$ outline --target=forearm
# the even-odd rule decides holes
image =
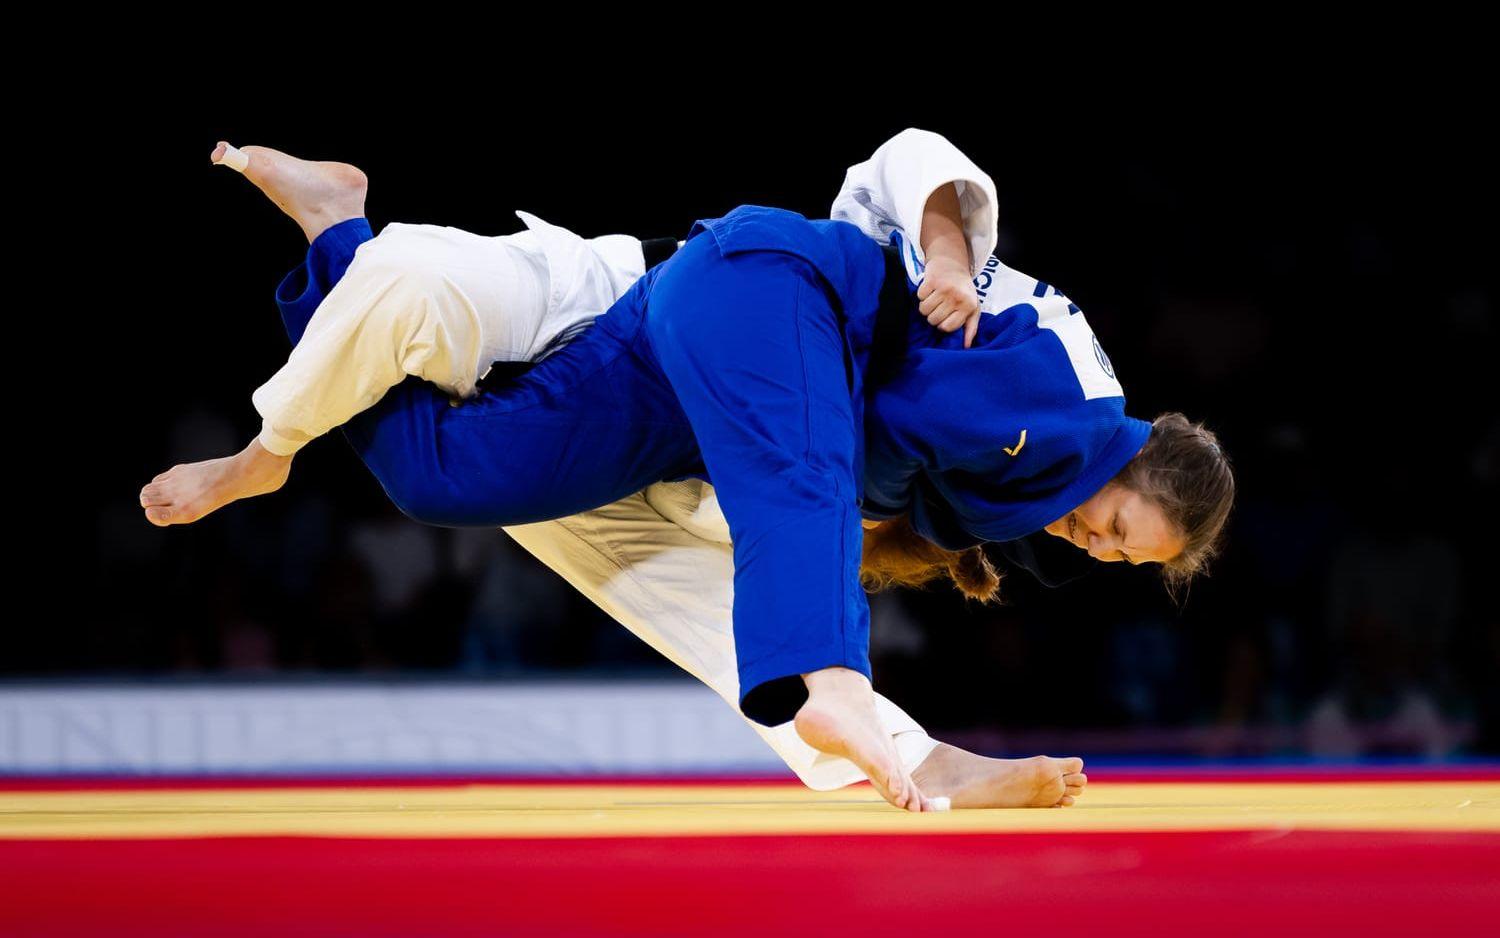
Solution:
[[[894,231],[904,231],[922,260],[926,261],[926,245],[935,236],[929,234],[924,220],[931,200],[936,195],[941,216],[959,225],[967,240],[965,254],[970,259],[969,276],[973,277],[996,246],[996,193],[992,179],[944,137],[933,132],[910,128],[883,143],[868,160],[850,167],[831,209],[831,218],[850,222],[881,243],[888,243]],[[932,219],[945,229],[935,237],[942,240],[952,233],[939,217]]]
[[[934,263],[948,262],[956,264],[965,270],[972,269],[969,241],[965,231],[957,188],[952,182],[941,186],[930,195],[924,207],[920,231],[921,245],[930,268]]]

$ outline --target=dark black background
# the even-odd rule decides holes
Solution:
[[[249,395],[287,352],[270,291],[306,248],[297,229],[243,179],[207,160],[217,139],[356,163],[370,175],[370,220],[441,223],[493,235],[518,230],[517,207],[584,234],[682,235],[693,221],[751,201],[823,216],[847,166],[907,125],[942,132],[990,173],[999,188],[1002,261],[1061,288],[1085,311],[1118,368],[1137,416],[1178,409],[1218,430],[1238,467],[1242,495],[1224,560],[1178,615],[1146,572],[1107,569],[1054,594],[1011,576],[1004,608],[979,611],[940,591],[876,605],[876,682],[920,718],[1002,748],[1032,729],[1114,727],[1128,749],[1164,745],[1152,731],[1229,726],[1214,753],[1302,752],[1302,732],[1331,699],[1345,700],[1355,723],[1387,721],[1416,693],[1469,733],[1468,752],[1493,747],[1500,620],[1488,595],[1500,430],[1494,404],[1496,195],[1483,94],[1464,69],[1375,61],[1292,80],[1269,65],[1224,79],[1188,72],[1133,86],[1099,73],[1067,91],[1046,72],[943,83],[778,73],[760,87],[730,87],[723,65],[575,70],[569,88],[553,87],[542,68],[496,66],[485,83],[420,69],[318,74],[284,63],[273,85],[262,62],[231,84],[184,72],[106,86],[38,131],[43,168],[15,179],[16,206],[33,225],[27,321],[14,396],[26,435],[12,451],[28,479],[15,490],[24,564],[14,590],[34,612],[11,620],[10,676],[454,672],[474,583],[439,575],[417,606],[397,614],[352,599],[369,579],[339,540],[352,525],[398,516],[337,436],[309,447],[282,494],[232,507],[190,529],[154,530],[133,506],[140,485],[175,460],[223,455],[196,428],[226,422],[237,450],[257,429]],[[483,674],[657,667],[654,656],[564,589],[507,660]],[[518,608],[555,584],[514,550],[502,560],[523,570]],[[243,635],[262,635],[270,650],[245,662],[235,650]],[[313,539],[315,567],[289,572],[284,559]],[[1405,584],[1393,602],[1362,587],[1361,577]],[[882,622],[902,614],[908,639],[882,645]]]

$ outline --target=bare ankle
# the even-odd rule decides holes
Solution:
[[[296,219],[304,234],[309,244],[313,243],[322,233],[335,226],[344,222],[365,217],[363,206],[340,211],[330,211],[311,214]]]
[[[265,480],[273,485],[272,490],[281,486],[289,475],[293,455],[278,455],[267,450],[257,437],[235,457],[238,472],[248,478]]]
[[[811,695],[823,691],[845,693],[853,691],[872,691],[869,680],[861,672],[842,666],[834,666],[803,674],[802,677]]]

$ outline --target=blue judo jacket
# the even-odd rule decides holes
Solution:
[[[909,512],[914,530],[942,547],[957,550],[985,541],[1008,541],[1029,535],[1076,508],[1110,481],[1146,443],[1151,424],[1124,415],[1124,396],[1086,397],[1067,349],[1054,330],[1040,326],[1037,308],[1023,303],[983,318],[973,347],[964,350],[961,335],[916,329],[901,369],[869,395],[866,420],[865,515],[882,519]]]
[[[865,428],[856,465],[864,467],[863,516],[883,520],[908,512],[916,532],[947,549],[962,549],[986,541],[1011,541],[1032,534],[1080,505],[1112,479],[1145,444],[1151,425],[1124,414],[1125,399],[1110,361],[1077,306],[1055,288],[990,259],[978,281],[984,314],[973,346],[963,349],[961,333],[944,333],[929,325],[910,301],[906,354],[892,375],[867,389],[866,380],[885,270],[882,248],[852,225],[835,221],[811,221],[781,209],[745,205],[720,218],[696,221],[688,237],[711,231],[724,253],[767,249],[794,254],[813,264],[839,302],[857,418]],[[921,277],[920,265],[897,233],[895,246],[907,256],[908,297]]]

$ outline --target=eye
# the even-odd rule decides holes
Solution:
[[[1125,540],[1125,536],[1120,526],[1118,513],[1112,519],[1112,528],[1114,533],[1121,543]],[[1135,563],[1121,547],[1119,550],[1120,557],[1126,562],[1134,565]]]

